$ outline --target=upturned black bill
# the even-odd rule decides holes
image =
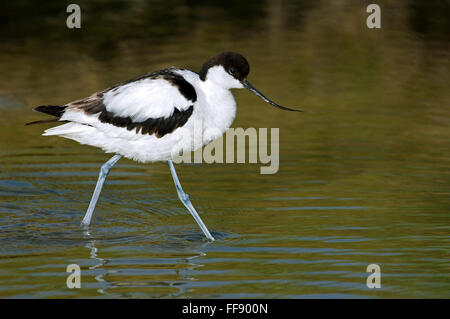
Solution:
[[[245,87],[261,98],[266,102],[280,109],[290,111],[303,112],[300,110],[293,109],[278,105],[266,97],[254,87],[253,87],[246,79],[241,82],[244,86]]]

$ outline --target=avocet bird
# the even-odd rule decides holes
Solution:
[[[236,102],[230,90],[234,88],[247,88],[268,103],[280,109],[291,111],[300,111],[281,106],[268,99],[248,82],[249,64],[241,54],[230,52],[223,52],[208,59],[198,74],[188,70],[173,67],[140,76],[102,91],[97,92],[88,97],[59,106],[48,105],[36,107],[34,110],[55,116],[55,119],[32,122],[28,124],[58,121],[66,123],[46,130],[43,135],[57,135],[103,149],[107,153],[116,154],[101,167],[98,180],[90,204],[80,225],[85,226],[89,225],[104,182],[112,166],[123,156],[144,163],[167,160],[179,198],[194,218],[208,239],[214,240],[190,201],[189,196],[183,191],[172,161],[175,148],[193,151],[219,137],[231,126],[236,114]],[[201,137],[202,145],[193,145],[190,138],[185,138],[187,132],[194,137],[194,122],[202,124]]]

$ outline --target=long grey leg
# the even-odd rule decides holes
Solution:
[[[168,162],[171,172],[179,198],[184,205],[189,211],[192,215],[202,230],[205,235],[210,241],[214,241],[214,239],[208,230],[198,214],[192,204],[189,198],[189,195],[184,192],[179,181],[178,177],[173,164],[171,160],[168,161]]]
[[[111,168],[122,156],[117,154],[112,157],[112,158],[102,165],[97,183],[91,200],[87,211],[81,223],[82,226],[88,226],[90,223],[95,207],[102,189],[105,180]]]

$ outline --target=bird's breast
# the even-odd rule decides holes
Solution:
[[[219,131],[223,134],[232,124],[236,115],[236,102],[231,90],[213,87],[203,91],[198,101],[198,109],[202,119],[204,128],[214,129]]]

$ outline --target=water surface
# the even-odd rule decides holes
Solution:
[[[380,30],[367,30],[365,5],[358,1],[321,2],[291,1],[219,1],[215,3],[176,1],[169,6],[161,2],[80,2],[84,14],[80,31],[65,28],[65,7],[48,3],[35,7],[19,2],[8,2],[2,14],[0,44],[0,297],[24,298],[228,298],[412,298],[449,297],[450,126],[448,4],[441,2],[399,1],[383,3],[383,24]],[[180,180],[217,242],[205,242],[202,233],[178,199],[166,163],[143,165],[122,158],[111,171],[89,229],[81,230],[79,224],[88,205],[100,167],[108,158],[102,151],[61,138],[39,136],[48,125],[24,127],[23,123],[43,117],[30,111],[34,105],[66,103],[135,76],[172,65],[198,70],[206,58],[223,50],[235,50],[247,56],[251,66],[249,80],[271,98],[283,105],[299,107],[307,112],[295,115],[272,108],[247,91],[235,91],[239,111],[233,127],[280,128],[280,170],[275,175],[259,175],[260,164],[177,164]],[[82,271],[82,289],[66,288],[67,264],[79,264]],[[368,289],[366,267],[375,262],[382,270],[382,289]]]

